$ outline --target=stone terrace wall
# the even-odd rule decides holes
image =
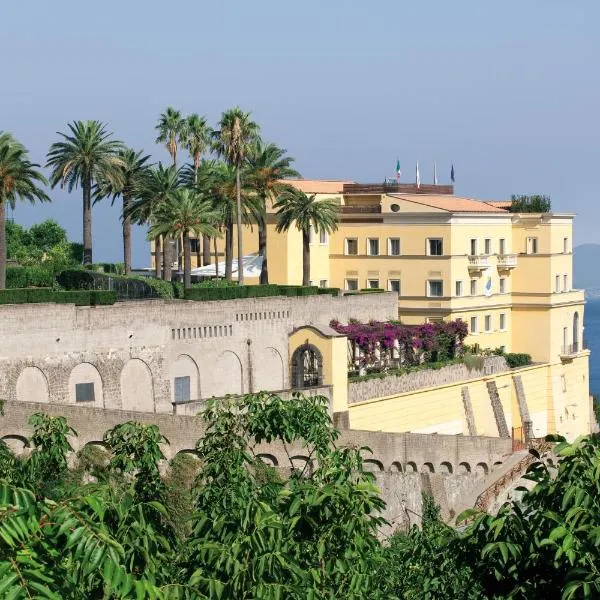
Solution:
[[[375,472],[435,472],[446,473],[475,471],[478,464],[484,465],[486,471],[512,452],[512,440],[489,437],[470,437],[459,435],[448,435],[374,432],[343,429],[336,445],[348,447],[368,447],[373,452],[365,454],[367,468]],[[204,425],[200,418],[191,416],[152,414],[75,406],[10,401],[5,403],[5,416],[0,417],[0,438],[22,447],[27,447],[31,429],[27,424],[28,417],[36,412],[65,416],[79,436],[72,443],[76,450],[87,444],[101,441],[103,433],[117,424],[130,420],[157,424],[170,443],[164,452],[169,459],[180,451],[193,451],[196,441],[204,434]],[[275,444],[263,444],[256,451],[275,466],[289,466],[289,460],[283,448]],[[292,457],[299,461],[306,461],[305,450],[300,445],[291,448]]]
[[[75,403],[75,383],[94,382],[95,399],[89,406],[152,412],[172,412],[173,377],[190,376],[190,400],[261,390],[279,390],[289,388],[288,336],[296,328],[307,324],[326,325],[335,318],[345,322],[352,318],[361,320],[393,318],[397,312],[397,294],[383,294],[342,297],[323,295],[297,298],[277,297],[208,302],[154,300],[117,303],[113,306],[84,307],[56,304],[0,305],[0,399],[57,403]]]
[[[389,396],[396,394],[415,391],[422,388],[433,387],[465,380],[473,379],[506,371],[509,369],[504,357],[499,356],[485,357],[483,370],[470,369],[464,364],[455,364],[436,370],[430,368],[400,376],[390,376],[372,379],[366,381],[349,383],[348,390],[348,403],[354,403]]]
[[[383,433],[345,430],[336,444],[340,447],[370,447],[372,454],[365,452],[365,468],[374,473],[383,498],[387,505],[382,515],[391,523],[379,532],[385,536],[398,527],[405,528],[420,521],[422,511],[421,492],[430,493],[441,508],[444,518],[450,518],[481,483],[486,475],[504,461],[511,452],[511,440],[495,438],[397,433]],[[6,402],[5,416],[0,418],[0,436],[14,451],[21,452],[28,449],[31,429],[27,424],[28,417],[35,412],[64,415],[79,435],[70,441],[76,451],[88,444],[101,444],[104,432],[119,423],[129,420],[157,424],[170,443],[162,449],[168,459],[180,452],[194,452],[196,441],[203,436],[204,425],[197,417],[138,413],[116,410],[86,408],[74,406],[21,402]],[[289,456],[280,444],[263,444],[254,449],[256,454],[267,463],[289,473],[290,467],[303,468],[309,458],[305,449],[298,445],[288,448]]]

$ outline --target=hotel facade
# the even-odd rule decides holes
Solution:
[[[561,213],[510,213],[510,202],[488,202],[454,195],[452,186],[389,184],[364,185],[345,181],[297,180],[289,184],[320,199],[333,199],[340,205],[339,228],[330,235],[312,231],[310,247],[310,284],[322,287],[337,287],[348,293],[376,287],[397,294],[397,319],[406,324],[462,319],[470,331],[464,343],[490,349],[530,354],[534,365],[516,374],[497,375],[497,391],[490,391],[491,379],[480,373],[468,385],[475,414],[472,428],[468,424],[463,383],[431,385],[406,393],[372,393],[370,398],[336,402],[334,411],[347,414],[347,425],[355,429],[497,435],[499,430],[490,411],[490,396],[497,394],[507,416],[508,428],[518,428],[529,411],[535,437],[561,432],[571,438],[590,432],[593,422],[589,392],[589,353],[583,345],[584,291],[573,289],[573,215]],[[268,270],[270,283],[300,284],[302,280],[302,234],[296,228],[284,233],[276,233],[276,214],[268,206]],[[258,252],[258,233],[255,225],[244,227],[244,251],[246,255]],[[530,407],[522,414],[519,396],[524,387]],[[346,353],[341,351],[337,359],[340,372],[346,368]],[[218,240],[219,260],[223,262],[223,240]],[[199,252],[193,256],[192,267],[198,266]],[[246,283],[258,283],[258,278],[246,279]]]

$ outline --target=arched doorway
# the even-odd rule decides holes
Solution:
[[[295,350],[292,357],[292,380],[294,388],[299,389],[321,386],[323,382],[323,361],[321,352],[312,344],[304,344]]]
[[[579,316],[578,312],[575,312],[573,318],[573,352],[579,352]]]

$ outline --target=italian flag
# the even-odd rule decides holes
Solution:
[[[397,160],[396,167],[396,177],[398,181],[400,180],[401,176],[401,167],[400,162],[401,161]]]

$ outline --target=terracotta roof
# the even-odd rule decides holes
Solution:
[[[450,195],[407,194],[389,194],[390,196],[417,204],[431,207],[450,212],[496,213],[505,213],[506,211],[491,204],[486,202],[469,198],[458,197]]]
[[[314,180],[303,179],[299,180],[283,180],[302,192],[309,194],[342,194],[344,184],[351,183],[353,181],[333,180]]]
[[[508,200],[506,201],[486,201],[486,203],[492,206],[506,210],[510,208],[512,204],[512,201]]]

